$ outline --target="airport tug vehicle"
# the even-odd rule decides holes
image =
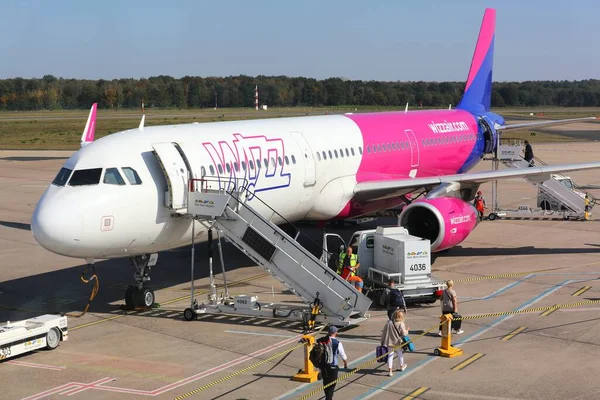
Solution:
[[[67,317],[65,316],[47,314],[37,317],[14,322],[9,321],[0,327],[0,360],[3,360],[43,348],[52,350],[59,346],[60,342],[68,340],[68,332]]]

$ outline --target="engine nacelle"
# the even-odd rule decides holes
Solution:
[[[478,214],[473,205],[457,198],[443,197],[442,198],[426,199],[417,200],[405,207],[399,217],[399,225],[407,229],[411,235],[428,239],[431,243],[431,251],[440,251],[454,247],[466,239],[478,223]]]

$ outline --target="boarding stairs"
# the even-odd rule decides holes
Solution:
[[[565,176],[560,174],[551,174],[550,179],[541,180],[539,176],[526,176],[525,179],[536,187],[547,196],[555,201],[561,210],[579,218],[584,218],[585,212],[585,196],[587,193],[590,203],[589,211],[591,216],[591,210],[596,203],[596,198],[579,187],[575,185],[572,181]],[[503,151],[498,160],[509,168],[528,168],[531,164],[527,161],[516,152],[511,150],[512,155],[507,151]],[[534,156],[533,165],[548,165],[540,159]],[[538,206],[543,208],[543,204]]]
[[[214,224],[236,247],[260,265],[268,272],[284,284],[308,305],[318,298],[322,306],[321,311],[332,323],[348,324],[352,317],[352,323],[357,323],[364,319],[372,301],[317,258],[271,221],[280,216],[246,188],[242,182],[237,188],[231,181],[225,184],[232,186],[225,189],[208,189],[213,185],[191,184],[188,191],[187,214]],[[262,210],[269,209],[266,217],[250,206],[250,202],[260,205]],[[210,181],[211,177],[204,177],[202,183]]]

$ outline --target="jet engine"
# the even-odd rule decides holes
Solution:
[[[454,247],[466,239],[478,223],[478,214],[473,205],[458,198],[443,197],[431,199],[423,199],[417,200],[405,207],[399,217],[399,225],[407,229],[411,235],[428,239],[431,243],[431,251],[440,251]]]

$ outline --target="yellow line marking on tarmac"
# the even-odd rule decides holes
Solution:
[[[83,328],[95,325],[113,320],[127,316],[128,314],[120,314],[110,317],[106,317],[108,318],[101,317],[102,319],[92,322],[84,324],[69,328],[69,331],[77,330]]]
[[[524,327],[519,327],[510,333],[505,336],[500,340],[505,341],[506,341],[510,340],[520,333],[526,330],[528,328]]]
[[[470,365],[484,356],[486,354],[478,353],[477,353],[472,356],[466,360],[462,362],[451,368],[451,370],[458,371],[463,369]]]
[[[477,281],[504,278],[519,276],[552,271],[559,269],[566,268],[564,267],[556,267],[554,268],[540,269],[538,270],[509,273],[487,276],[470,278],[466,278],[454,280],[455,283],[475,282]]]
[[[585,286],[580,289],[572,294],[572,296],[579,296],[587,291],[591,289],[591,286]]]
[[[430,389],[427,387],[419,387],[419,388],[410,393],[406,396],[401,399],[404,400],[413,400],[417,398],[420,395],[428,391]]]
[[[558,305],[556,305],[552,307],[540,314],[540,316],[547,316],[551,314],[559,309]]]

